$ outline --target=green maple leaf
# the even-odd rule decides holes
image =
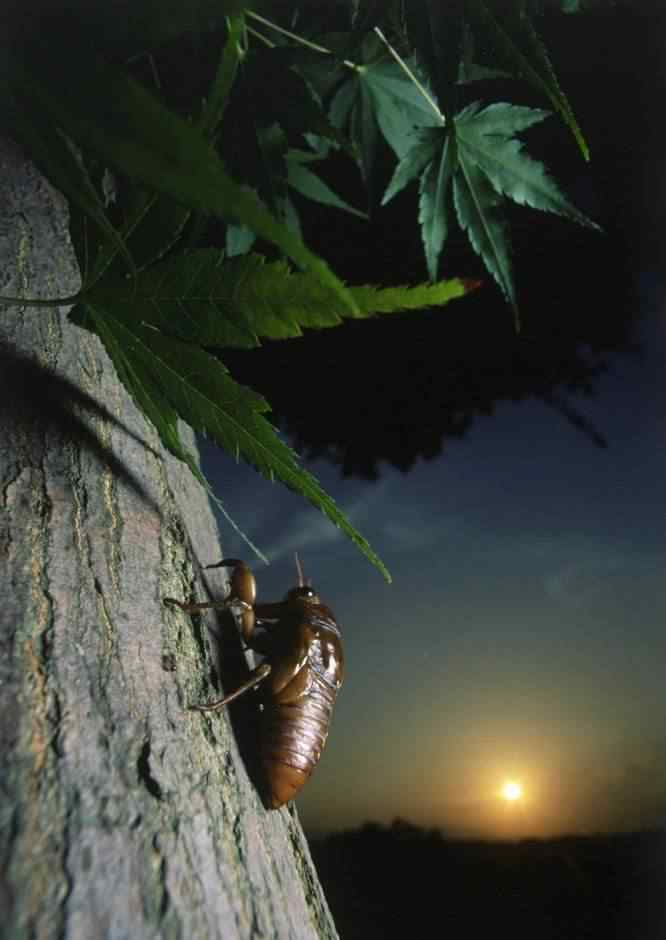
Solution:
[[[104,164],[116,168],[190,210],[214,214],[245,226],[275,245],[298,264],[313,272],[339,294],[342,304],[354,304],[327,264],[308,249],[299,238],[271,215],[255,194],[234,181],[202,132],[169,110],[148,90],[118,69],[83,60],[59,64],[58,68],[43,75],[18,68],[16,79],[17,94],[48,124],[53,123],[81,148],[89,148]],[[112,101],[114,105],[100,111],[99,101]]]
[[[513,309],[517,327],[519,320],[511,264],[508,228],[500,212],[501,200],[485,174],[473,162],[463,160],[453,182],[453,196],[458,222],[466,233],[474,249],[481,257],[488,271],[493,275]]]
[[[179,417],[237,458],[242,457],[268,478],[277,479],[306,498],[347,534],[372,563],[388,578],[385,567],[363,539],[263,416],[270,406],[260,395],[234,381],[223,364],[203,347],[258,346],[260,337],[286,338],[300,335],[302,327],[334,327],[346,316],[361,317],[445,304],[476,286],[458,279],[432,284],[381,289],[365,286],[347,288],[355,304],[352,310],[340,301],[336,292],[324,286],[315,273],[290,271],[285,262],[266,263],[261,256],[251,254],[226,260],[218,250],[206,249],[160,262],[130,278],[108,275],[86,291],[70,317],[75,323],[93,330],[101,337],[125,386],[159,433],[165,446],[188,465],[203,483],[199,469],[180,441],[177,425]]]
[[[354,301],[355,313],[341,304],[336,295],[310,272],[292,272],[284,261],[266,263],[261,255],[249,254],[225,260],[218,250],[203,249],[184,256],[175,256],[137,274],[135,278],[108,278],[93,286],[84,296],[84,302],[106,309],[121,310],[124,318],[148,325],[197,346],[251,348],[259,345],[259,338],[282,339],[300,336],[304,327],[320,329],[338,326],[347,317],[360,318],[443,305],[467,292],[473,285],[458,279],[406,287],[379,288],[370,286],[347,287]]]
[[[177,419],[182,417],[196,432],[203,433],[237,458],[242,457],[270,480],[277,479],[306,498],[346,534],[390,582],[390,575],[381,561],[311,474],[302,467],[296,454],[284,443],[264,416],[269,407],[263,397],[234,381],[221,362],[201,348],[183,342],[136,318],[131,310],[88,302],[77,306],[73,321],[98,333],[128,391],[156,428],[165,447],[188,464],[197,478],[206,484],[193,456],[183,445],[178,432]]]
[[[463,110],[456,118],[456,137],[460,164],[473,163],[484,173],[497,192],[521,205],[556,213],[580,224],[599,228],[568,201],[542,164],[534,160],[524,152],[522,142],[512,135],[546,118],[549,112],[502,103],[492,104],[481,111],[479,103],[474,103]]]
[[[458,223],[511,304],[517,317],[515,291],[511,267],[508,231],[500,215],[503,199],[510,199],[519,204],[561,215],[583,225],[599,228],[568,201],[544,167],[524,152],[522,142],[514,136],[548,116],[548,112],[499,102],[482,109],[479,103],[473,103],[456,115],[450,126],[423,130],[413,138],[412,147],[398,164],[383,199],[386,203],[412,180],[419,176],[420,197],[419,218],[430,278],[436,279],[441,253],[449,230],[450,204],[454,204]]]
[[[455,137],[447,132],[438,134],[440,144],[437,155],[426,167],[421,175],[419,190],[419,221],[426,257],[428,272],[432,280],[436,280],[439,258],[449,230],[448,215],[448,195],[456,167]]]
[[[500,64],[506,65],[517,77],[525,80],[549,99],[554,109],[570,129],[585,159],[589,161],[589,149],[566,96],[560,87],[545,47],[524,8],[524,4],[511,2],[503,5],[500,16],[487,0],[468,0],[467,13],[490,43]]]
[[[337,91],[331,103],[330,118],[334,125],[347,128],[359,154],[359,162],[364,178],[369,182],[375,157],[379,131],[400,159],[410,150],[412,136],[416,128],[441,124],[441,119],[420,91],[395,61],[372,60],[377,54],[377,38],[371,36],[362,46],[369,61],[356,67]]]
[[[311,161],[309,154],[302,155],[297,151],[292,150],[287,153],[285,163],[286,181],[290,187],[308,199],[330,207],[340,209],[363,219],[368,219],[367,213],[360,211],[344,200],[316,174],[304,164]]]

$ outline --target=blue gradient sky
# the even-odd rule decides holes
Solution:
[[[574,402],[609,439],[609,450],[599,450],[557,414],[538,402],[500,405],[493,417],[479,418],[465,440],[451,443],[445,456],[404,475],[386,468],[378,484],[340,478],[329,464],[312,462],[309,467],[387,563],[395,582],[389,587],[338,531],[297,497],[203,444],[203,468],[238,523],[272,560],[269,567],[252,562],[246,547],[224,521],[219,524],[225,553],[253,563],[262,600],[278,599],[295,581],[293,552],[297,549],[313,582],[342,625],[348,667],[324,758],[297,803],[305,826],[312,831],[350,827],[369,819],[387,821],[399,816],[454,833],[508,836],[635,828],[666,820],[666,631],[665,438],[666,276],[641,277],[641,356],[617,358],[599,383],[597,398]],[[496,796],[504,778],[521,779],[526,799],[510,807]]]

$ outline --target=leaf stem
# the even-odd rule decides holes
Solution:
[[[253,11],[247,9],[246,16],[250,17],[303,46],[311,49],[317,52],[328,55],[334,55],[333,51],[294,33],[265,18]],[[355,70],[358,70],[358,65],[350,60],[346,59],[341,62],[346,66]]]
[[[390,53],[409,78],[443,124],[446,123],[445,118],[435,101],[424,86],[395,49],[388,41],[380,28],[375,25],[374,32],[386,46]]]
[[[0,296],[0,305],[28,307],[49,307],[72,306],[81,300],[82,294],[78,293],[69,297],[49,299],[29,298],[21,298]]]
[[[270,40],[257,30],[249,26],[246,26],[247,32],[263,43],[270,48],[274,48],[276,44],[270,41]]]

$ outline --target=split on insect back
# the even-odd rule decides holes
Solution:
[[[191,706],[201,712],[215,712],[256,686],[261,689],[263,707],[260,739],[258,745],[263,773],[263,799],[268,808],[278,808],[294,797],[310,776],[319,760],[326,741],[336,697],[343,680],[344,662],[340,630],[330,609],[322,604],[315,590],[304,576],[300,562],[296,554],[298,585],[287,592],[284,601],[256,604],[256,582],[248,566],[239,559],[225,559],[206,568],[227,567],[232,568],[229,594],[223,601],[188,604],[167,597],[164,601],[188,612],[212,608],[227,609],[232,612],[247,647],[261,655],[264,660],[251,672],[247,681],[218,701]]]

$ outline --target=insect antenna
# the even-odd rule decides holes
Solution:
[[[297,552],[294,552],[295,560],[298,576],[298,586],[300,587],[304,586],[304,581],[303,572],[299,557]]]

